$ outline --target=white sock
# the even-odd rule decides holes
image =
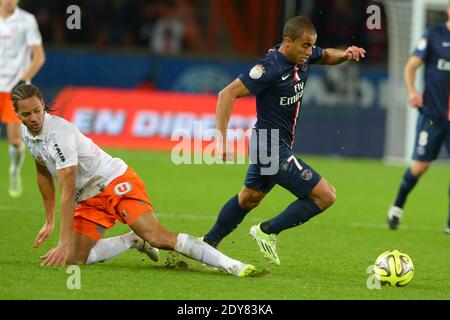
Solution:
[[[25,156],[25,147],[23,143],[21,143],[20,147],[17,148],[9,144],[10,169],[10,175],[15,175],[19,174],[23,164]]]
[[[101,261],[107,260],[124,252],[132,248],[136,248],[137,244],[141,242],[139,237],[133,232],[120,236],[103,239],[99,240],[96,244],[91,250],[88,258],[86,264],[90,264]]]
[[[197,260],[212,266],[217,267],[228,270],[232,267],[242,263],[241,262],[228,257],[213,247],[197,238],[187,234],[180,233],[177,238],[176,246],[175,247],[175,251],[193,259]]]

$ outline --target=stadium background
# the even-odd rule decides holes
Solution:
[[[174,128],[190,128],[194,119],[202,119],[211,127],[217,92],[238,75],[246,70],[273,45],[279,42],[283,23],[292,15],[301,14],[310,18],[318,29],[318,46],[344,48],[351,44],[365,48],[368,56],[361,62],[328,67],[312,66],[297,127],[295,150],[336,186],[339,200],[328,213],[295,230],[291,230],[280,236],[279,251],[283,264],[281,268],[271,268],[264,263],[245,232],[250,226],[281,211],[292,200],[292,196],[280,188],[274,190],[261,206],[223,244],[222,250],[231,256],[256,264],[264,272],[248,282],[216,275],[194,264],[188,268],[198,272],[172,272],[174,268],[148,268],[148,262],[127,254],[106,263],[83,269],[82,291],[78,292],[65,289],[67,273],[55,270],[43,271],[39,266],[31,244],[43,221],[42,204],[34,179],[34,168],[28,154],[23,172],[26,185],[24,196],[16,201],[8,198],[5,184],[0,185],[0,211],[14,219],[14,224],[4,224],[0,232],[3,251],[0,298],[5,299],[248,299],[448,299],[449,271],[448,239],[443,236],[442,228],[447,208],[448,164],[437,164],[424,178],[411,198],[403,229],[395,234],[386,228],[385,216],[404,170],[404,165],[390,166],[380,161],[385,153],[387,110],[391,96],[388,90],[388,67],[389,27],[382,2],[361,0],[175,0],[171,1],[113,0],[58,1],[48,0],[20,0],[20,6],[36,15],[43,38],[47,61],[33,82],[41,88],[47,101],[56,105],[57,112],[75,123],[98,143],[114,155],[119,156],[133,166],[147,184],[161,221],[171,229],[201,235],[213,223],[220,206],[241,187],[245,166],[174,166],[167,152],[160,153]],[[397,248],[410,254],[416,264],[417,274],[409,287],[399,290],[368,290],[366,270],[380,252]],[[241,101],[233,120],[236,127],[249,127],[254,111],[253,100]],[[81,30],[66,29],[67,7],[76,4],[82,9]],[[381,8],[382,29],[368,30],[366,7],[376,3]],[[180,36],[161,27],[167,23],[184,32]],[[40,252],[44,253],[57,241],[56,232]],[[6,168],[6,144],[1,142],[2,168]],[[109,236],[126,231],[126,226],[119,226]],[[140,122],[142,130],[132,129]]]
[[[367,59],[360,64],[351,63],[331,68],[313,67],[311,71],[301,113],[296,148],[298,152],[306,153],[351,156],[382,157],[384,149],[387,77],[386,64],[387,29],[384,24],[381,30],[369,30],[366,26],[366,8],[372,1],[278,1],[274,0],[252,1],[210,1],[200,0],[182,1],[123,1],[119,0],[103,1],[69,1],[22,0],[20,4],[25,9],[35,14],[43,37],[47,59],[46,63],[33,81],[42,90],[50,103],[65,86],[81,86],[170,91],[215,94],[234,78],[247,69],[272,46],[280,42],[280,35],[284,21],[295,12],[309,17],[318,28],[318,46],[343,48],[351,44],[359,45],[368,51]],[[67,14],[65,9],[71,4],[79,5],[82,14],[80,31],[66,29]],[[172,26],[175,31],[165,30],[163,26]],[[109,107],[106,99],[104,107]],[[330,139],[320,139],[325,135]]]

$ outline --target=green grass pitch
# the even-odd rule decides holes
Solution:
[[[386,223],[386,212],[392,202],[405,167],[384,165],[381,161],[345,159],[306,156],[303,158],[337,188],[337,201],[333,207],[304,225],[285,231],[279,236],[278,251],[282,266],[270,266],[262,257],[248,233],[249,227],[279,213],[294,200],[294,196],[277,186],[266,198],[222,244],[220,249],[229,256],[256,265],[259,271],[257,277],[239,278],[206,269],[196,262],[180,256],[188,264],[188,268],[170,267],[164,263],[170,256],[162,251],[160,263],[155,263],[133,250],[105,262],[81,268],[81,289],[69,290],[66,285],[69,275],[66,268],[40,268],[40,256],[56,244],[59,230],[38,249],[33,248],[34,239],[44,221],[43,206],[35,180],[34,165],[28,152],[23,172],[24,194],[20,199],[10,199],[7,190],[7,145],[3,140],[0,144],[0,213],[2,220],[0,227],[0,299],[264,299],[450,299],[450,235],[445,235],[443,230],[447,217],[449,172],[447,164],[434,164],[410,195],[401,227],[397,232],[389,230]],[[149,195],[161,222],[171,230],[200,236],[209,229],[222,205],[241,188],[247,165],[172,165],[169,153],[116,150],[108,150],[112,155],[121,157],[137,171],[146,184]],[[408,286],[400,288],[367,289],[367,279],[371,276],[366,270],[383,251],[397,249],[410,255],[415,265],[415,277]],[[119,223],[105,235],[113,236],[129,231],[128,227]]]

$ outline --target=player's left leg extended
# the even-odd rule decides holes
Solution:
[[[206,243],[191,235],[182,233],[178,234],[167,230],[157,219],[153,212],[148,211],[138,216],[130,226],[140,237],[149,242],[151,246],[162,249],[173,250],[183,255],[209,265],[220,268],[235,276],[244,277],[250,275],[255,272],[255,267],[230,258]]]
[[[139,237],[133,231],[124,235],[102,239],[102,237],[106,228],[92,221],[76,216],[74,222],[73,245],[69,259],[68,264],[92,264],[96,262],[102,262],[112,258],[130,249],[136,249],[148,255],[153,261],[157,261],[159,256],[158,250],[148,245]]]

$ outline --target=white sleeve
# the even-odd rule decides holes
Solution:
[[[37,22],[34,16],[31,16],[27,23],[26,34],[26,45],[29,47],[36,45],[41,45],[42,43],[42,39],[38,26]]]
[[[75,134],[72,132],[64,132],[54,136],[49,142],[48,148],[51,158],[55,161],[55,165],[57,170],[73,166],[78,165],[78,153]]]

